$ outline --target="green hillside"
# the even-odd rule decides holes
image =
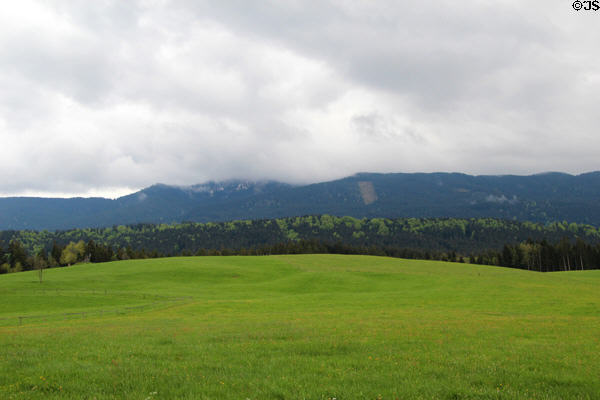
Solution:
[[[600,391],[600,271],[540,273],[494,267],[361,256],[301,255],[260,257],[198,257],[124,261],[46,270],[41,285],[35,271],[0,276],[0,399],[462,399],[595,399]]]

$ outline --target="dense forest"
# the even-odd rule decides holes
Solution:
[[[526,176],[476,176],[454,173],[379,174],[363,173],[337,180],[307,185],[291,185],[275,182],[228,181],[207,183],[185,187],[157,184],[135,193],[112,200],[99,198],[50,199],[22,197],[0,198],[0,230],[44,229],[48,230],[111,226],[115,224],[202,222],[222,222],[243,219],[268,219],[302,215],[320,215],[327,214],[360,218],[434,218],[441,217],[464,218],[493,218],[538,222],[543,224],[563,220],[600,226],[600,171],[575,176],[561,173],[551,173]]]
[[[496,265],[544,271],[599,268],[600,264],[600,231],[594,226],[561,222],[544,225],[535,223],[490,219],[470,219],[436,218],[430,219],[402,218],[398,219],[338,217],[323,215],[253,221],[249,220],[218,223],[146,224],[60,231],[0,231],[0,273],[72,264],[78,262],[100,262],[124,259],[185,255],[209,255],[315,253],[371,254],[408,258],[433,259]]]

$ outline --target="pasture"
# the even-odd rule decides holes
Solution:
[[[600,271],[541,273],[477,265],[361,256],[323,255],[291,255],[262,257],[198,257],[124,261],[45,270],[43,283],[39,283],[36,272],[0,275],[0,399],[468,399],[600,399]]]

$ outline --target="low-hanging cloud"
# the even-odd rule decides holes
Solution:
[[[360,171],[458,171],[478,174],[525,173],[558,170],[575,173],[597,169],[595,150],[600,144],[596,131],[600,118],[595,108],[600,96],[600,59],[593,39],[600,33],[596,14],[573,11],[568,3],[502,1],[493,3],[477,1],[456,2],[268,1],[263,2],[158,0],[88,2],[24,0],[6,7],[0,17],[0,138],[2,144],[0,194],[119,194],[158,182],[183,185],[232,178],[312,182],[340,177]]]

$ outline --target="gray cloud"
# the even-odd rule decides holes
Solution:
[[[501,204],[507,203],[511,205],[516,204],[520,201],[518,199],[517,197],[513,195],[512,198],[507,198],[504,194],[499,196],[497,195],[489,194],[491,195],[486,196],[485,201],[487,202]]]
[[[600,99],[600,59],[593,39],[600,33],[595,15],[574,12],[567,3],[501,1],[492,4],[478,1],[452,2],[266,1],[262,2],[158,0],[123,1],[32,1],[15,2],[0,15],[0,137],[3,152],[0,161],[0,194],[39,193],[84,194],[118,194],[158,182],[187,185],[211,179],[243,178],[311,182],[344,176],[359,171],[459,171],[473,173],[534,173],[546,170],[561,170],[574,173],[597,169],[595,149],[600,145],[596,132],[600,117],[595,108]]]

